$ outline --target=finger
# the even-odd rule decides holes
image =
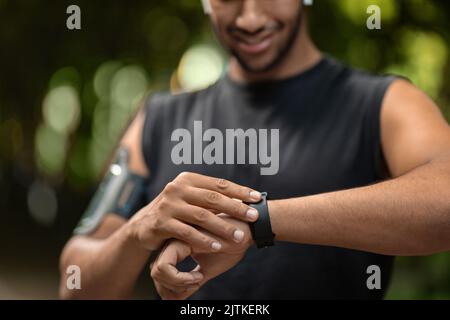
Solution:
[[[179,272],[176,265],[190,255],[191,251],[190,247],[186,244],[178,241],[171,242],[163,249],[151,268],[151,276],[155,282],[161,283],[166,287],[176,292],[181,292],[192,286],[199,285],[199,282],[203,279],[203,275],[199,271],[183,272]]]
[[[154,274],[156,280],[163,282],[172,287],[187,287],[196,284],[200,283],[203,279],[203,275],[199,272],[180,272],[175,266],[165,262],[161,260],[155,267],[157,269]]]
[[[173,286],[169,284],[171,283],[167,283],[163,281],[158,281],[159,285],[173,292],[174,293],[181,294],[186,293],[190,291],[198,290],[199,286],[200,287],[199,285],[181,286]]]
[[[195,293],[200,288],[201,284],[196,284],[185,286],[175,286],[168,283],[163,280],[154,280],[155,287],[162,299],[178,300],[185,299]],[[191,271],[195,271],[199,268],[197,268]]]
[[[185,210],[181,213],[181,219],[191,224],[198,226],[212,234],[216,235],[224,239],[228,239],[234,241],[238,243],[242,242],[244,238],[244,232],[236,227],[232,224],[221,218],[210,211],[206,209],[199,207],[191,205],[187,205]]]
[[[164,265],[170,265],[175,267],[178,263],[182,261],[191,255],[192,251],[191,247],[185,243],[181,241],[176,240],[172,240],[167,242],[156,259],[151,265],[152,275],[153,277],[153,271],[158,271]]]
[[[176,293],[186,293],[186,292],[198,290],[200,288],[200,284],[187,285],[183,286],[176,286],[170,284],[170,283],[163,281],[158,281],[160,280],[156,281],[162,286]]]
[[[257,210],[241,202],[237,201],[222,194],[218,192],[194,187],[189,187],[187,192],[185,196],[185,200],[189,203],[196,206],[206,208],[211,208],[227,214],[236,218],[240,220],[252,222],[258,220],[258,214]]]
[[[159,254],[155,260],[150,266],[150,273],[152,278],[157,278],[161,273],[162,266],[167,265],[165,264],[175,266],[180,262],[187,258],[192,252],[191,248],[186,244],[182,242],[175,240],[171,240],[173,241],[168,241],[165,245],[161,250]]]
[[[187,179],[191,186],[218,192],[222,194],[231,198],[236,198],[246,202],[257,202],[261,200],[261,193],[248,187],[242,186],[232,182],[225,179],[206,176],[194,173],[184,173],[181,179]]]
[[[176,267],[177,264],[187,258],[191,253],[191,249],[187,244],[176,242],[175,243],[169,244],[161,253],[152,267],[152,278],[158,281],[162,281],[171,286],[180,286],[184,287],[199,283],[203,279],[203,275],[196,270],[189,272],[180,272]]]
[[[177,263],[183,260],[190,255],[191,251],[190,247],[186,244],[179,241],[171,241],[162,249],[160,254],[151,267],[151,276],[160,295],[169,298],[179,298],[175,295],[184,294],[190,291],[195,292],[200,286],[199,282],[203,277],[200,272],[194,270],[190,273],[179,272],[176,268]],[[163,289],[164,288],[168,289],[168,291]]]
[[[159,283],[155,283],[155,287],[158,293],[163,300],[181,300],[184,298],[184,294],[174,292],[174,291],[166,287],[165,287]]]
[[[171,219],[164,227],[165,232],[169,238],[175,238],[179,240],[183,241],[191,245],[192,247],[209,252],[219,252],[222,248],[222,244],[217,240],[210,236],[204,234],[193,227],[186,224],[176,219]]]

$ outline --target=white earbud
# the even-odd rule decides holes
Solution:
[[[209,0],[202,0],[202,3],[205,14],[210,14],[212,11],[211,7],[210,2]]]

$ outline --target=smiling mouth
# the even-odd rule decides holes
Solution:
[[[274,33],[269,34],[263,37],[248,38],[234,37],[235,41],[237,42],[237,46],[240,51],[245,54],[250,55],[258,55],[263,53],[271,46],[274,37]]]
[[[236,28],[230,28],[230,36],[233,38],[237,48],[242,54],[255,56],[264,53],[272,44],[276,34],[282,29],[282,24],[274,24],[265,27],[261,30],[256,33],[252,34],[243,30]]]

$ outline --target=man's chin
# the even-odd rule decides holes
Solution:
[[[268,61],[264,62],[247,61],[239,56],[235,56],[238,62],[242,69],[249,73],[256,74],[266,73],[276,67],[277,64],[275,60]]]

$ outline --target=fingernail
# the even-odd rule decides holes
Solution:
[[[233,235],[235,240],[238,242],[241,242],[244,238],[244,232],[240,230],[236,230]]]
[[[258,217],[258,211],[256,209],[252,208],[248,209],[248,210],[246,214],[248,218],[252,220],[256,220]]]
[[[212,249],[216,251],[219,251],[222,247],[222,245],[218,242],[213,242],[211,246]]]
[[[255,191],[251,191],[250,194],[251,199],[257,201],[261,200],[261,198],[262,196],[260,192]]]

